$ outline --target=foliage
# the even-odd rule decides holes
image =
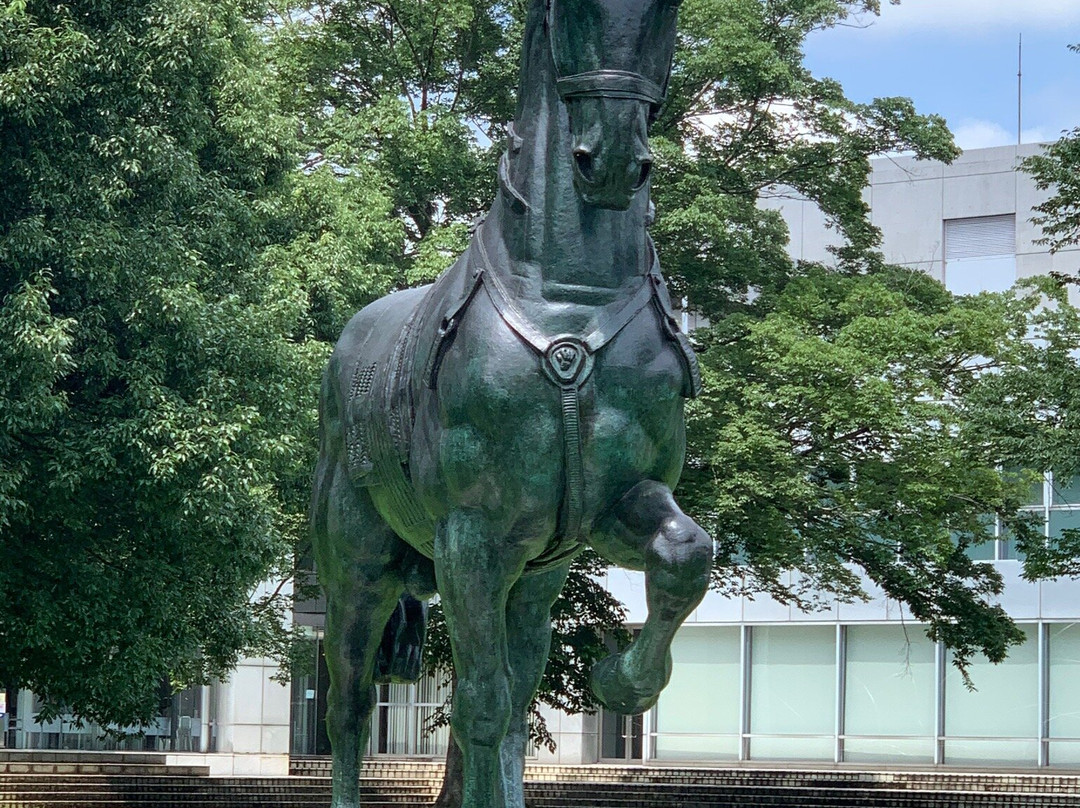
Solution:
[[[333,205],[351,186],[292,172],[299,159],[291,124],[265,90],[266,55],[239,2],[109,0],[63,5],[31,1],[0,5],[0,443],[0,648],[0,683],[31,688],[43,699],[45,716],[64,710],[103,724],[127,725],[156,713],[158,685],[167,676],[176,687],[225,675],[240,653],[281,643],[281,602],[273,589],[256,590],[267,577],[287,574],[295,537],[302,533],[314,434],[312,396],[328,348],[310,337],[340,330],[345,311],[387,288],[372,266],[399,231],[385,223],[386,209],[371,192],[358,212]]]
[[[951,646],[961,667],[979,650],[997,661],[1022,637],[993,599],[1003,584],[992,566],[972,563],[965,551],[989,538],[994,518],[1005,519],[1027,554],[1031,577],[1064,572],[1068,546],[1046,547],[1034,539],[1036,528],[1015,515],[1031,476],[997,469],[1023,461],[1022,447],[1002,444],[1010,400],[989,395],[993,383],[1034,384],[1034,369],[1066,361],[1025,340],[1039,313],[1037,293],[957,299],[922,275],[883,265],[863,194],[874,155],[899,151],[948,162],[959,153],[942,118],[918,114],[908,98],[882,98],[865,105],[850,101],[836,81],[811,75],[803,64],[802,43],[817,30],[872,18],[881,8],[870,0],[686,0],[680,10],[680,41],[667,103],[653,129],[655,222],[652,232],[674,293],[686,297],[706,325],[696,331],[707,394],[690,408],[689,461],[679,496],[721,543],[714,584],[726,592],[763,592],[810,609],[822,599],[861,597],[859,569]],[[426,3],[421,0],[330,0],[287,12],[281,7],[271,21],[280,73],[304,89],[291,95],[312,154],[333,154],[341,167],[374,166],[385,177],[407,235],[400,265],[408,283],[429,278],[463,247],[468,224],[492,196],[493,160],[514,103],[508,92],[525,3]],[[770,199],[787,195],[815,202],[838,234],[833,267],[794,264],[786,252],[787,229]],[[1038,433],[1048,441],[1050,425],[1043,419]]]

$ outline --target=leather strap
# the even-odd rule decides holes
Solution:
[[[665,334],[677,344],[688,380],[684,395],[694,398],[700,389],[700,373],[692,347],[679,329],[651,241],[652,263],[635,292],[620,305],[605,309],[596,328],[584,337],[569,334],[550,337],[535,325],[509,293],[487,254],[481,226],[474,235],[472,248],[477,250],[480,266],[473,271],[471,280],[460,299],[445,315],[430,354],[425,373],[425,382],[434,389],[443,355],[468,306],[482,286],[506,326],[537,354],[546,377],[559,389],[560,409],[563,431],[563,449],[566,482],[563,497],[563,523],[561,533],[541,557],[543,565],[559,563],[577,552],[583,517],[586,485],[583,463],[580,404],[580,390],[591,374],[595,355],[616,337],[650,302],[655,308]]]
[[[602,97],[638,100],[658,107],[663,103],[665,96],[664,90],[658,84],[639,74],[620,70],[596,70],[558,78],[555,83],[560,96],[564,99],[576,97]]]
[[[639,73],[613,69],[600,69],[562,76],[556,48],[555,11],[555,0],[547,0],[545,18],[550,52],[555,73],[557,91],[564,101],[576,97],[594,97],[639,100],[651,105],[650,118],[655,117],[665,99],[667,89]],[[670,77],[670,69],[664,80],[666,84]]]
[[[605,346],[633,320],[655,297],[657,281],[662,282],[655,256],[652,266],[633,295],[611,313],[604,311],[596,328],[582,339],[574,335],[548,336],[538,329],[520,309],[493,268],[484,244],[482,232],[478,231],[475,238],[482,265],[480,272],[483,286],[500,317],[510,329],[539,355],[545,374],[560,389],[560,406],[563,434],[565,480],[562,536],[555,541],[577,541],[582,527],[586,484],[583,462],[580,407],[580,390],[592,372],[594,355]],[[549,548],[545,555],[549,553],[560,556],[559,548]]]
[[[480,287],[484,273],[482,268],[477,268],[474,272],[465,292],[457,302],[444,316],[436,333],[436,337],[430,351],[424,374],[424,382],[431,389],[435,388],[439,369],[446,349],[452,336],[456,330],[467,307]]]

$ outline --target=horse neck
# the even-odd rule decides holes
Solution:
[[[526,30],[521,73],[519,102],[514,128],[521,147],[508,150],[508,176],[513,189],[527,201],[525,212],[516,211],[509,205],[508,188],[502,188],[484,227],[484,241],[496,264],[509,268],[509,279],[525,297],[573,303],[601,302],[628,288],[647,271],[651,260],[645,226],[649,202],[647,190],[637,194],[628,211],[611,211],[585,205],[574,189],[570,131],[566,108],[556,91],[554,71],[543,21],[545,3],[541,0],[532,4]]]

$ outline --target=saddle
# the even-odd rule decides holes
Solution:
[[[396,325],[396,331],[380,334],[381,357],[362,349],[354,367],[346,411],[346,443],[350,476],[357,485],[380,486],[393,511],[385,517],[393,529],[428,557],[434,556],[434,523],[416,497],[409,477],[408,460],[415,413],[413,368],[423,367],[421,384],[435,390],[446,353],[472,301],[483,290],[508,328],[536,353],[539,366],[561,400],[566,478],[559,533],[541,557],[530,564],[530,569],[550,567],[581,551],[581,527],[585,485],[580,432],[580,391],[591,375],[594,356],[650,305],[658,314],[664,335],[674,344],[684,368],[684,397],[695,398],[701,391],[700,371],[692,346],[679,327],[654,249],[652,263],[636,292],[600,313],[597,326],[589,335],[549,337],[541,332],[511,298],[488,260],[479,229],[463,258],[436,284],[409,292],[423,296]],[[424,349],[428,358],[422,365],[414,360]],[[457,296],[445,295],[457,286]],[[429,345],[419,344],[427,334]]]

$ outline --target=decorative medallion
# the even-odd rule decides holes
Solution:
[[[561,386],[579,386],[591,372],[592,364],[592,356],[582,341],[574,337],[561,337],[552,342],[544,357],[544,367],[551,380]]]

